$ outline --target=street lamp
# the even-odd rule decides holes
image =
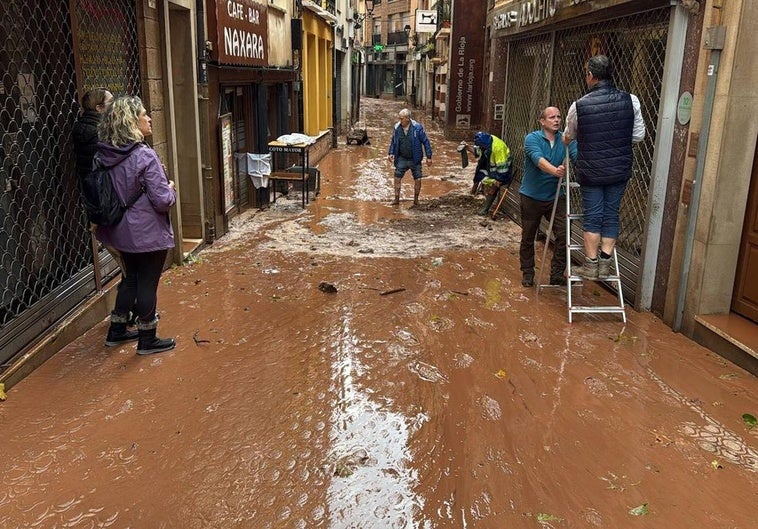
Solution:
[[[354,13],[353,17],[355,24],[356,29],[360,28],[362,27],[362,23],[367,17],[371,18],[374,8],[374,0],[364,0],[365,8],[365,12],[363,15],[359,15],[356,13]]]

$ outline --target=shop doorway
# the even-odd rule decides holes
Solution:
[[[166,70],[171,73],[166,80],[165,103],[168,114],[168,153],[170,159],[168,165],[169,177],[175,181],[179,192],[179,202],[176,208],[174,228],[177,243],[174,258],[179,263],[203,243],[205,222],[200,150],[199,118],[196,73],[195,33],[192,21],[194,16],[191,7],[185,6],[188,2],[166,1],[163,8],[164,41],[166,53]]]
[[[732,301],[732,310],[737,313],[758,323],[758,144],[755,152],[751,176],[751,181],[739,254],[735,285]]]

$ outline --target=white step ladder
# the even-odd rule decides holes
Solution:
[[[571,238],[571,221],[582,220],[583,214],[572,213],[571,204],[571,189],[579,188],[579,183],[570,180],[570,162],[568,152],[565,162],[566,172],[566,177],[559,179],[554,200],[552,212],[544,248],[537,284],[538,293],[542,288],[553,286],[542,284],[542,274],[547,262],[547,249],[551,239],[557,205],[561,190],[565,190],[566,214],[566,257],[568,322],[573,324],[573,315],[577,313],[616,313],[621,314],[622,320],[626,324],[626,317],[617,252],[615,246],[613,252],[613,274],[605,278],[595,280],[607,283],[615,289],[618,299],[618,304],[601,306],[591,305],[573,305],[573,288],[583,286],[584,281],[588,281],[581,276],[572,274],[572,251],[584,252],[584,244],[573,244]]]

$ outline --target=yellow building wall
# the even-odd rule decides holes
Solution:
[[[333,66],[332,61],[333,50],[332,29],[326,22],[307,11],[303,11],[303,45],[302,56],[303,68],[302,72],[303,84],[304,133],[313,136],[333,126],[332,115],[333,98],[332,93]]]

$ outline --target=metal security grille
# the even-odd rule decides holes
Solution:
[[[617,243],[624,293],[628,300],[634,303],[644,240],[648,198],[663,75],[670,7],[530,37],[509,43],[509,57],[504,138],[513,152],[515,167],[524,167],[523,138],[526,133],[537,128],[539,112],[548,104],[557,106],[565,116],[571,103],[586,93],[584,66],[589,57],[597,53],[608,54],[614,69],[614,81],[619,88],[635,94],[640,100],[647,133],[645,140],[636,146],[633,174],[621,205],[621,232]],[[519,193],[508,193],[508,208],[519,221]],[[572,197],[572,209],[580,213],[582,202],[578,191]],[[572,236],[577,244],[581,242],[581,223],[573,223],[576,229]],[[512,189],[519,190],[521,174],[518,170]]]
[[[80,204],[70,132],[78,114],[78,91],[98,86],[105,86],[118,95],[126,92],[138,94],[140,89],[135,6],[133,0],[94,1],[4,0],[0,5],[0,76],[0,216],[0,366],[25,346],[43,334],[46,329],[93,291],[93,248]]]

